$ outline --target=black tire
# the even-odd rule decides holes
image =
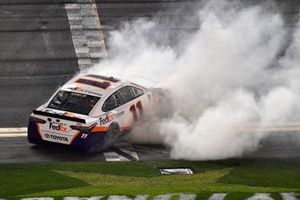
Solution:
[[[114,122],[109,126],[109,128],[105,136],[105,143],[104,147],[107,148],[113,145],[114,143],[122,134],[118,123]]]

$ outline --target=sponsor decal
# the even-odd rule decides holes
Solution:
[[[86,77],[90,77],[99,79],[109,81],[115,83],[119,81],[119,80],[111,76],[109,77],[104,76],[100,75],[90,74],[88,75],[86,75]]]
[[[85,89],[80,87],[69,87],[71,88],[66,88],[73,91],[75,91],[80,92],[92,95],[101,96],[103,95],[99,93],[98,93],[88,90]]]
[[[81,135],[81,139],[86,139],[88,136],[88,134],[84,133]]]
[[[121,116],[126,112],[122,111],[118,113],[108,114],[104,117],[100,117],[99,122],[100,120],[100,125],[104,125],[112,121]]]
[[[64,132],[67,132],[67,125],[62,123],[56,122],[49,122],[49,129],[52,130]]]
[[[78,83],[88,85],[95,87],[100,88],[105,90],[111,85],[110,82],[104,81],[101,82],[88,79],[85,79],[81,78],[76,81],[74,82]]]
[[[46,139],[48,139],[56,141],[61,141],[68,142],[68,138],[63,136],[58,136],[46,133],[45,135],[44,135]]]

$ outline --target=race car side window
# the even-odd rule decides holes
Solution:
[[[131,87],[133,92],[133,94],[135,98],[140,96],[144,94],[143,90],[135,87]]]
[[[123,104],[124,104],[130,101],[136,97],[134,95],[132,89],[130,86],[126,86],[122,88],[117,91],[117,93],[120,97],[120,103]]]
[[[102,111],[106,112],[111,110],[119,106],[118,99],[116,98],[116,94],[112,94],[104,103],[102,109]]]
[[[140,96],[144,94],[143,90],[135,87],[130,86],[126,86],[120,89],[116,92],[116,98],[117,96],[121,105],[122,105]]]
[[[126,86],[121,88],[109,97],[107,99],[104,103],[102,109],[103,112],[106,112],[118,107],[119,106],[125,104],[130,101],[144,94],[143,90],[142,90],[138,88],[129,86]]]

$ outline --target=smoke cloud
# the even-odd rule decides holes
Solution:
[[[245,7],[241,4],[216,1],[211,1],[200,8],[195,15],[200,25],[199,29],[193,33],[179,34],[176,40],[170,39],[171,31],[171,23],[166,27],[155,20],[138,19],[133,21],[124,23],[120,30],[111,32],[108,44],[110,48],[110,57],[92,68],[90,72],[121,77],[151,87],[160,87],[169,89],[172,95],[174,110],[169,118],[156,119],[137,127],[133,134],[136,141],[162,142],[171,148],[171,157],[178,159],[203,160],[237,157],[254,150],[259,146],[261,140],[269,134],[256,131],[247,131],[247,127],[255,126],[274,125],[288,122],[299,121],[300,106],[299,102],[300,78],[300,29],[292,31],[292,35],[288,34],[281,15],[269,11],[263,6],[257,6]],[[293,38],[286,49],[288,36]]]

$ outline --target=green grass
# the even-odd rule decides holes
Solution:
[[[244,199],[257,192],[265,192],[272,193],[273,199],[280,199],[278,192],[300,192],[300,159],[287,160],[255,159],[257,160],[232,160],[226,161],[204,162],[172,161],[150,162],[117,162],[109,163],[105,162],[93,163],[80,163],[34,164],[4,164],[0,165],[0,198],[13,199],[18,199],[22,197],[37,197],[50,196],[59,199],[65,196],[83,196],[108,195],[112,194],[119,195],[135,196],[138,194],[144,194],[155,195],[171,193],[193,193],[198,195],[197,199],[206,199],[211,193],[218,192],[222,192],[229,193],[226,199]],[[189,167],[194,171],[195,175],[161,175],[158,169],[162,167]]]

